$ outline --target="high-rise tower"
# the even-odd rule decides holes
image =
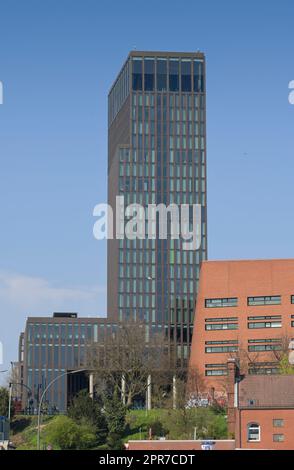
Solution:
[[[139,318],[150,324],[152,331],[164,331],[167,337],[176,342],[178,358],[187,359],[193,326],[193,313],[198,284],[200,263],[207,258],[206,174],[206,131],[205,58],[203,53],[149,52],[131,51],[109,93],[108,104],[109,133],[108,138],[108,203],[115,210],[117,196],[124,196],[125,206],[136,202],[145,207],[149,204],[198,204],[202,205],[201,246],[196,250],[183,250],[183,240],[168,239],[114,239],[108,241],[108,315],[110,319],[122,321],[131,317]]]

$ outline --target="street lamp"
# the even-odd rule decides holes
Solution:
[[[86,369],[80,369],[78,370],[72,371],[68,372],[68,371],[54,378],[47,386],[44,390],[41,396],[38,408],[38,417],[37,436],[37,449],[40,450],[40,438],[41,418],[41,409],[43,400],[47,392],[53,383],[54,383],[61,378],[67,375],[74,374],[88,370]]]

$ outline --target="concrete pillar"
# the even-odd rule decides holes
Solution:
[[[95,374],[91,373],[89,375],[89,394],[90,398],[94,399],[94,375]]]
[[[147,391],[146,395],[147,401],[147,409],[148,411],[152,409],[152,389],[151,391],[152,386],[151,375],[148,375],[147,382]]]
[[[177,388],[176,377],[174,374],[173,379],[172,391],[173,399],[173,409],[176,409],[177,407]]]
[[[125,377],[126,376],[122,375],[121,391],[121,395],[122,401],[125,406],[126,403],[126,382]]]

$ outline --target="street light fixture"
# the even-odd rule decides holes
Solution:
[[[68,372],[68,371],[54,378],[47,386],[44,390],[41,396],[38,409],[38,417],[37,436],[37,450],[40,450],[40,440],[41,420],[41,409],[43,400],[47,392],[53,383],[54,383],[61,378],[67,375],[74,374],[81,372],[84,372],[88,369],[81,369],[73,371]]]

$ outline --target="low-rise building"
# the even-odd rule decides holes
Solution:
[[[280,260],[207,261],[202,262],[199,290],[195,312],[194,327],[190,359],[190,371],[196,371],[202,379],[206,391],[214,388],[216,393],[225,393],[227,385],[227,361],[229,357],[238,358],[242,373],[250,375],[274,375],[279,373],[279,361],[284,348],[294,336],[294,260],[290,259]]]
[[[87,356],[90,349],[103,344],[106,336],[114,333],[117,327],[116,323],[111,322],[105,318],[96,318],[80,317],[75,313],[54,313],[52,317],[28,317],[25,330],[22,334],[23,361],[22,365],[23,375],[22,401],[23,409],[30,408],[29,412],[36,412],[41,395],[50,382],[57,379],[48,390],[44,399],[44,403],[49,412],[65,412],[70,398],[80,390],[89,388],[89,379],[84,370],[88,367]],[[65,373],[82,369],[83,372],[72,374]]]
[[[269,450],[294,450],[294,396],[293,392],[294,388],[294,375],[276,375],[244,376],[240,375],[236,361],[233,359],[229,360],[228,369],[229,386],[228,391],[228,417],[229,437],[234,436],[236,444],[236,448],[260,450],[264,449]]]

